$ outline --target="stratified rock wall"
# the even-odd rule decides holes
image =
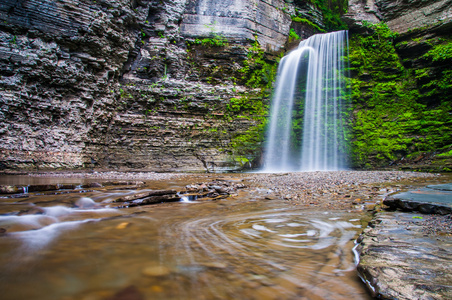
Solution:
[[[181,28],[182,35],[193,37],[207,36],[213,31],[239,42],[249,40],[253,40],[256,34],[261,45],[267,49],[278,50],[286,41],[291,21],[290,17],[283,9],[285,5],[284,1],[272,0],[188,0],[188,5],[183,17]]]
[[[439,22],[449,22],[452,18],[452,0],[402,0],[374,0],[384,20],[392,30],[401,33],[407,32],[411,29],[431,26]]]
[[[236,119],[225,113],[231,98],[255,92],[244,86],[242,69],[247,58],[248,47],[256,38],[267,49],[280,49],[286,41],[291,21],[289,15],[282,10],[285,4],[283,0],[225,1],[161,0],[59,0],[3,0],[0,6],[0,169],[111,168],[137,168],[157,171],[233,169],[237,167],[231,156],[230,141],[257,124],[250,118]],[[216,47],[195,44],[195,37],[212,39],[217,35],[229,43]]]
[[[117,1],[110,3],[93,4],[89,1],[41,1],[37,0],[23,1],[4,0],[0,5],[0,66],[1,70],[0,87],[1,94],[0,107],[1,120],[0,139],[0,160],[3,168],[27,168],[31,165],[50,168],[59,167],[75,168],[81,167],[86,160],[83,151],[88,143],[87,134],[97,123],[108,123],[114,109],[115,97],[110,91],[117,81],[130,52],[133,48],[136,35],[133,28],[137,27],[136,14],[128,1]]]
[[[385,22],[391,30],[400,33],[405,33],[416,28],[424,28],[435,25],[439,23],[447,23],[451,22],[452,16],[452,0],[364,0],[349,0],[349,8],[347,13],[344,17],[351,28],[359,27],[363,21],[371,23]]]

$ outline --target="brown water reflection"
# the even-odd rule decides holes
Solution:
[[[0,287],[2,299],[62,299],[66,300],[79,299],[91,300],[102,299],[370,299],[356,275],[352,255],[353,242],[361,229],[358,213],[317,211],[290,206],[284,201],[275,200],[267,201],[259,200],[261,191],[242,192],[239,197],[207,202],[172,203],[123,209],[109,209],[111,199],[136,191],[101,189],[92,192],[54,195],[32,195],[24,199],[2,199],[0,209],[0,226],[8,229],[6,235],[0,237]],[[183,179],[151,184],[145,188],[176,188],[184,185]],[[73,206],[82,196],[92,199],[97,206],[87,209],[80,209]],[[43,209],[40,214],[16,216],[11,212],[28,209],[34,205]]]

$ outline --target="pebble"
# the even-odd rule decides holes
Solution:
[[[127,222],[123,222],[116,226],[116,229],[121,229],[119,230],[124,229],[131,223]]]
[[[146,276],[153,277],[163,277],[168,275],[171,273],[170,269],[164,266],[148,266],[142,270],[142,274]]]

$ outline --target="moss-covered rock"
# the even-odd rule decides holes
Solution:
[[[353,159],[355,167],[385,167],[395,165],[418,164],[426,161],[419,156],[431,157],[448,149],[452,143],[452,102],[450,98],[452,77],[450,36],[426,30],[419,32],[414,31],[400,36],[394,33],[384,24],[368,25],[368,33],[361,35],[352,35],[350,42],[350,70],[352,75],[350,82],[354,107],[353,130]],[[432,166],[432,170],[447,170],[447,165],[439,168]]]

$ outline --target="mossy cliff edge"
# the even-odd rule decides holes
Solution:
[[[392,167],[404,162],[419,163],[446,171],[450,168],[451,145],[450,134],[450,33],[447,0],[434,1],[434,5],[413,1],[403,6],[415,14],[429,6],[436,11],[423,19],[429,26],[409,32],[397,19],[408,23],[403,9],[394,10],[393,1],[376,0],[364,7],[360,1],[284,0],[228,0],[226,6],[215,0],[137,1],[119,0],[115,1],[65,0],[59,2],[30,0],[19,4],[13,0],[5,0],[0,6],[0,166],[3,170],[85,169],[137,169],[155,171],[227,171],[259,167],[269,103],[279,58],[302,40],[316,33],[350,28],[351,79],[350,83],[353,99],[350,141],[352,145],[354,168]],[[362,24],[366,18],[373,23],[385,22],[403,34],[397,35],[384,25]],[[412,27],[418,27],[418,17]]]

